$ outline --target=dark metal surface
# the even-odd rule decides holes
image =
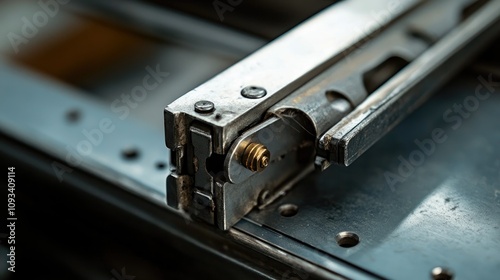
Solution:
[[[262,211],[253,211],[248,218],[263,227],[249,227],[242,222],[236,226],[257,237],[270,231],[307,244],[322,252],[368,270],[381,276],[396,279],[430,279],[433,267],[444,267],[450,269],[457,279],[496,279],[500,273],[500,171],[500,131],[497,120],[500,116],[500,83],[491,82],[500,80],[490,75],[467,72],[458,77],[448,86],[379,142],[350,167],[334,167],[320,174],[313,174],[302,181],[285,197]],[[360,243],[352,248],[344,248],[337,245],[336,234],[344,231],[352,231],[359,235]],[[278,208],[285,203],[297,204],[299,211],[294,217],[281,217]],[[279,245],[285,249],[292,248],[292,244],[283,243]],[[315,256],[300,254],[307,259]],[[461,105],[463,112],[455,111]],[[487,97],[481,100],[476,96]]]
[[[164,160],[170,155],[164,148],[160,132],[131,119],[123,118],[101,103],[84,95],[69,87],[61,85],[0,59],[0,128],[5,133],[59,158],[54,162],[53,175],[61,181],[75,169],[88,170],[152,201],[161,205],[165,204],[165,179],[171,166]],[[68,121],[67,113],[78,112],[79,116],[78,120]],[[110,123],[103,131],[103,123]],[[158,163],[163,164],[163,168],[157,168]]]
[[[109,20],[113,20],[121,24],[152,35],[152,36],[165,39],[183,44],[187,42],[194,42],[196,47],[209,49],[225,55],[232,54],[239,56],[244,56],[256,50],[265,44],[266,40],[249,35],[239,31],[186,14],[173,10],[162,8],[143,1],[130,0],[108,1],[82,0],[84,1],[75,1],[75,5],[71,7],[76,11],[83,14],[89,14],[92,16],[100,16]],[[214,9],[212,14],[217,15]]]
[[[302,21],[332,4],[338,2],[334,0],[310,0],[305,2],[300,0],[276,0],[272,1],[258,0],[249,1],[241,0],[217,0],[213,1],[197,0],[187,0],[183,1],[171,0],[150,0],[150,2],[163,6],[172,8],[207,19],[208,20],[266,38],[272,39],[278,36],[292,28]]]

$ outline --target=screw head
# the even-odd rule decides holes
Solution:
[[[194,106],[196,112],[201,113],[209,113],[213,111],[214,111],[215,107],[213,102],[204,100],[200,100],[202,101],[197,101]]]
[[[246,98],[253,99],[258,99],[264,97],[267,93],[267,92],[264,88],[256,86],[247,86],[241,90],[241,95]]]

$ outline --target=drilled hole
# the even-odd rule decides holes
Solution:
[[[165,169],[166,165],[164,162],[157,162],[156,164],[156,168],[160,170],[161,170]]]
[[[348,248],[356,246],[359,242],[359,237],[356,233],[348,231],[344,231],[337,234],[336,237],[337,244],[341,247]]]
[[[345,95],[337,91],[331,90],[327,90],[325,94],[328,101],[331,102],[335,101],[337,99],[344,99],[344,97]]]
[[[284,217],[290,217],[295,216],[298,212],[298,206],[294,204],[283,204],[285,205],[281,205],[278,210],[279,210],[280,215]]]
[[[452,272],[445,268],[439,267],[437,267],[432,270],[432,279],[437,280],[451,280],[453,279],[453,275]]]
[[[81,113],[80,111],[76,109],[72,109],[66,113],[66,118],[70,123],[74,123],[78,122],[81,118]]]
[[[135,148],[127,148],[122,151],[122,156],[127,160],[133,160],[138,158],[139,156],[139,150]]]
[[[214,153],[211,156],[206,159],[206,167],[208,172],[214,177],[219,176],[224,173],[224,165],[225,157],[226,156]]]
[[[268,199],[271,196],[269,190],[264,190],[259,194],[258,203],[259,201],[259,205],[263,205]]]

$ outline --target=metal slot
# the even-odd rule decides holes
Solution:
[[[409,62],[403,58],[396,56],[391,56],[380,64],[375,67],[367,72],[363,76],[363,83],[366,90],[370,95],[372,93],[397,73],[403,68],[409,64]]]

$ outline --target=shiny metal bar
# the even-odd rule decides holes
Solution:
[[[371,95],[351,113],[326,132],[319,141],[319,149],[326,154],[327,160],[342,165],[348,166],[410,113],[430,97],[432,91],[442,85],[454,75],[471,58],[495,36],[500,30],[500,1],[492,1],[464,22],[400,72]]]
[[[232,140],[236,138],[240,130],[259,119],[269,107],[345,55],[359,42],[368,38],[375,32],[423,1],[413,0],[387,0],[373,1],[351,0],[335,4],[228,69],[209,81],[189,92],[166,107],[165,112],[166,128],[176,127],[175,131],[168,129],[166,135],[167,146],[172,149],[186,145],[189,122],[194,120],[209,124],[214,128],[214,152],[221,154],[227,151]],[[240,93],[243,88],[251,85],[265,87],[267,95],[259,99],[244,98]],[[215,104],[215,114],[200,114],[195,111],[193,105],[200,100],[209,100]],[[217,112],[223,117],[216,119]]]

